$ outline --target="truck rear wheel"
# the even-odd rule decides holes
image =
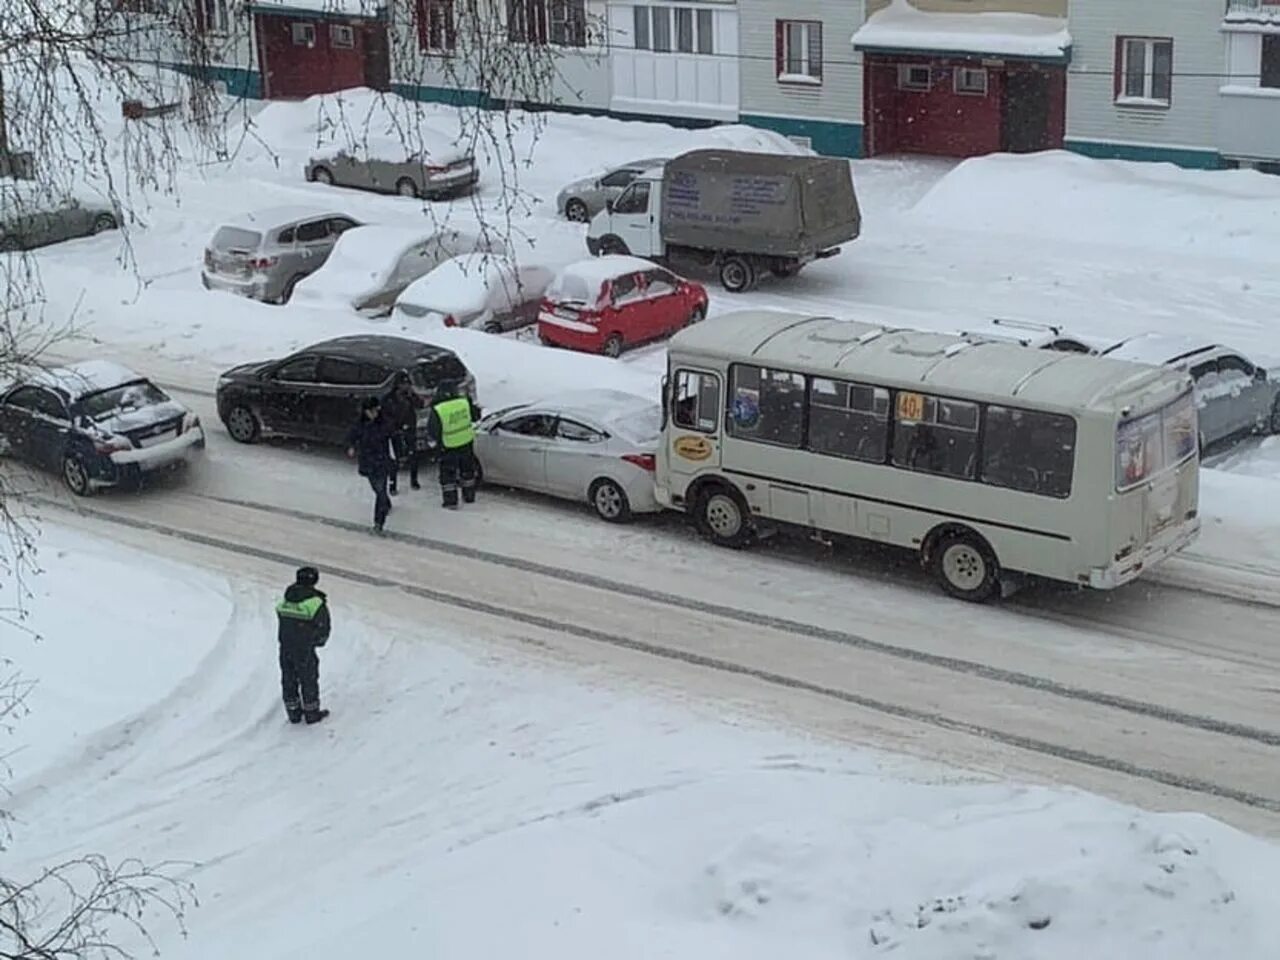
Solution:
[[[722,263],[720,269],[720,280],[725,290],[731,293],[737,293],[746,292],[753,289],[759,279],[754,264],[749,258],[737,255],[726,258]]]

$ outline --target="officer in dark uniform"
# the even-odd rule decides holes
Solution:
[[[473,445],[475,434],[473,423],[481,417],[481,410],[469,397],[462,394],[457,383],[444,383],[438,389],[428,424],[428,434],[440,449],[439,476],[443,506],[449,508],[457,508],[459,487],[465,504],[475,502],[478,471]]]
[[[347,438],[348,446],[347,455],[357,459],[359,474],[367,479],[375,494],[374,529],[381,534],[387,516],[391,508],[391,501],[388,492],[388,484],[395,471],[396,465],[392,449],[392,440],[395,429],[394,425],[383,415],[379,398],[369,397],[363,402],[360,420],[352,427]]]
[[[306,566],[297,570],[295,582],[286,589],[283,599],[277,604],[279,659],[284,703],[289,721],[296,724],[305,719],[307,724],[318,723],[330,714],[329,710],[320,708],[318,648],[326,644],[330,634],[331,624],[326,595],[317,589],[319,574],[314,567]]]

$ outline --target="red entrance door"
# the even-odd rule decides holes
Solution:
[[[378,33],[382,49],[386,44],[382,24],[367,25],[360,22],[337,22],[319,18],[303,19],[286,15],[257,14],[255,25],[266,97],[274,99],[302,98],[366,85],[366,50],[370,46],[368,32]],[[375,57],[379,45],[374,42]]]

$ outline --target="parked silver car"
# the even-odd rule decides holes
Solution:
[[[109,204],[70,194],[51,196],[30,182],[17,181],[0,184],[0,251],[25,250],[117,229],[121,219],[119,211]]]
[[[557,196],[557,212],[572,221],[585,223],[606,207],[608,202],[617,198],[623,191],[642,172],[665,163],[665,158],[653,158],[633,161],[611,169],[599,176],[584,178],[566,186]]]
[[[205,249],[202,282],[207,289],[224,291],[272,303],[286,303],[291,297],[295,286],[300,280],[319,269],[327,260],[339,237],[347,230],[361,224],[356,219],[340,212],[304,207],[279,207],[245,214],[220,226]]]
[[[479,172],[473,153],[464,147],[441,139],[428,149],[405,156],[405,148],[400,144],[371,145],[355,150],[343,149],[312,157],[304,170],[306,179],[314,182],[412,197],[435,199],[462,194],[471,190],[479,180]]]
[[[1280,371],[1269,371],[1253,363],[1238,352],[1224,346],[1185,338],[1149,333],[1122,340],[1100,351],[1100,355],[1137,362],[1170,367],[1188,372],[1193,380],[1198,411],[1201,449],[1209,448],[1224,441],[1258,433],[1269,434],[1280,433]]]

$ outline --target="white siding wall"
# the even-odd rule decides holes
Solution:
[[[1067,139],[1072,140],[1213,150],[1215,137],[1215,113],[1224,65],[1224,44],[1221,28],[1224,6],[1219,0],[1072,0],[1068,14],[1074,49],[1068,75],[1067,112]],[[1116,36],[1169,37],[1174,39],[1172,105],[1167,109],[1116,106],[1113,95]]]
[[[1226,32],[1228,77],[1222,90],[1217,115],[1217,146],[1224,156],[1249,160],[1280,161],[1280,89],[1261,87],[1262,32]]]
[[[734,5],[683,3],[679,5],[712,11],[714,44],[712,56],[634,49],[634,5],[619,2],[609,6],[609,37],[612,72],[612,109],[622,112],[736,121],[739,109],[738,12]]]
[[[862,70],[852,48],[852,35],[863,23],[863,4],[858,0],[789,0],[784,4],[762,0],[739,0],[739,38],[743,57],[741,61],[741,110],[743,114],[825,120],[856,124],[862,122]],[[778,19],[814,20],[823,22],[823,83],[819,86],[778,83],[775,62],[775,24]]]
[[[541,99],[550,104],[589,109],[607,110],[610,102],[610,79],[606,34],[607,12],[605,0],[588,0],[586,5],[588,21],[588,44],[585,48],[547,47],[548,57],[532,58],[545,69],[539,78],[509,79],[505,87],[500,76],[489,80],[495,95],[523,99],[536,88],[547,94]],[[420,51],[412,2],[397,4],[398,13],[392,35],[392,83],[435,88],[475,90],[477,83],[472,63],[482,59],[495,67],[504,61],[494,56],[475,56],[467,47],[468,41],[460,32],[457,50],[448,58]],[[505,25],[507,0],[482,0],[485,14]],[[495,34],[502,36],[506,30],[503,25]]]

